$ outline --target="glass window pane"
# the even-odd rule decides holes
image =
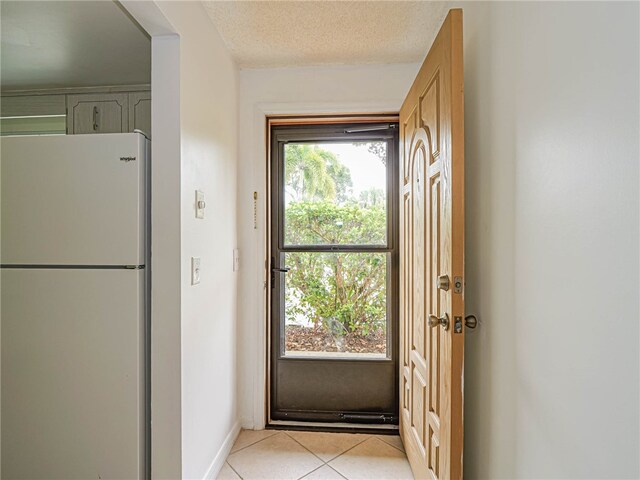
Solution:
[[[284,233],[285,245],[387,245],[387,162],[386,142],[371,142],[332,143],[289,143],[285,145],[284,158],[284,194],[285,198]]]
[[[355,357],[387,358],[387,253],[368,253],[296,252],[284,254],[285,264],[291,270],[284,277],[284,316],[285,356]]]

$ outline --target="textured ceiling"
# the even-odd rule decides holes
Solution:
[[[1,56],[1,71],[0,82],[3,89],[70,87],[101,85],[116,85],[150,83],[151,43],[147,35],[140,30],[117,3],[110,1],[4,1],[0,1]]]
[[[421,61],[425,55],[447,13],[448,6],[447,2],[409,1],[204,1],[205,8],[239,66],[245,68],[342,64],[405,63]]]

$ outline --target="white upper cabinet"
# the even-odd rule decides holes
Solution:
[[[67,128],[69,134],[108,133],[120,133],[129,131],[128,122],[129,118],[128,93],[110,93],[108,94],[91,94],[67,95]]]
[[[124,87],[105,87],[103,92],[98,86],[90,92],[67,89],[54,91],[12,94],[3,95],[0,104],[0,135],[36,135],[65,133],[65,121],[67,134],[122,133],[132,132],[136,129],[142,131],[149,139],[151,132],[151,92],[147,90],[140,90],[138,86],[132,86],[130,92]]]
[[[143,132],[146,136],[150,138],[151,130],[151,92],[147,91],[141,91],[137,92],[129,92],[129,131],[138,130]]]

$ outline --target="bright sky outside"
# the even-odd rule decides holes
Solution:
[[[322,148],[336,154],[340,161],[350,169],[353,183],[353,192],[356,197],[363,191],[373,188],[379,188],[386,192],[386,167],[376,155],[369,152],[367,145],[358,146],[348,143],[340,143],[328,144],[322,143]]]

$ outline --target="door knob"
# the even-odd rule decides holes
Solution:
[[[475,315],[469,315],[465,317],[465,326],[470,329],[475,329],[477,326],[478,321]]]
[[[444,330],[448,330],[449,326],[449,318],[447,313],[446,313],[441,317],[440,318],[435,315],[429,315],[428,319],[428,323],[431,328],[435,327],[439,325],[441,325],[442,326]]]
[[[437,282],[437,288],[442,290],[444,291],[448,291],[450,286],[450,284],[449,277],[446,275],[442,275],[438,277]]]

